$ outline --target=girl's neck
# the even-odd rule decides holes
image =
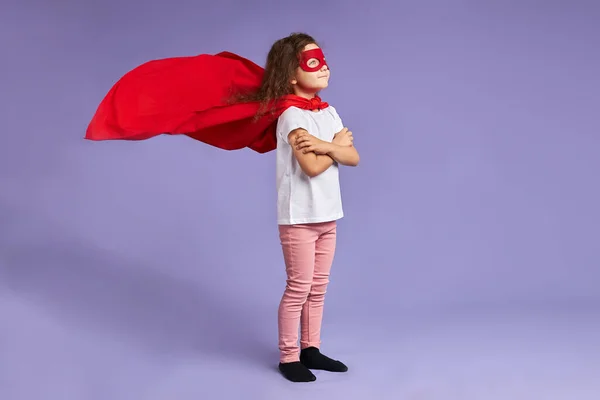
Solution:
[[[312,92],[307,92],[297,87],[295,87],[294,90],[294,94],[300,97],[306,98],[306,99],[310,100],[314,98],[317,94],[318,93]]]

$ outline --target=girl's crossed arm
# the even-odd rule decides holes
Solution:
[[[331,150],[327,153],[329,156],[340,164],[348,166],[357,166],[360,160],[358,152],[353,145],[338,145],[332,142]]]
[[[353,145],[352,133],[346,127],[342,131],[338,132],[331,143],[321,140],[310,134],[305,129],[298,129],[289,134],[288,141],[293,148],[294,153],[301,164],[300,157],[312,154],[313,156],[307,158],[312,159],[323,157],[323,161],[316,163],[318,167],[323,167],[324,169],[317,168],[317,175],[327,169],[332,164],[325,157],[328,157],[342,165],[351,166],[357,166],[360,160],[358,152]]]
[[[292,146],[293,152],[301,168],[305,174],[312,178],[319,175],[333,165],[334,159],[329,155],[327,150],[329,149],[327,145],[331,145],[331,143],[323,142],[324,146],[315,150],[307,151],[303,148],[299,148],[297,141],[298,136],[307,134],[312,137],[305,129],[299,128],[289,133],[288,138],[288,143]]]

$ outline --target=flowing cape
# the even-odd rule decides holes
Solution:
[[[287,95],[269,105],[269,111],[256,119],[260,102],[232,102],[233,96],[239,93],[251,93],[259,90],[265,70],[248,59],[229,52],[222,52],[215,55],[203,54],[185,57],[175,57],[149,61],[129,71],[115,83],[100,103],[87,129],[85,138],[92,141],[113,140],[144,140],[163,134],[182,134],[207,144],[226,150],[235,150],[247,147],[259,153],[266,153],[276,148],[275,128],[277,119],[287,108],[294,106],[304,109],[321,109],[329,106],[318,97],[309,100],[293,95]]]

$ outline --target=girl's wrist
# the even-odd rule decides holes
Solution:
[[[337,144],[333,143],[329,143],[328,146],[327,150],[327,154],[330,155],[334,152],[336,151],[339,146]]]

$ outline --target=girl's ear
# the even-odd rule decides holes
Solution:
[[[297,84],[297,80],[296,79],[292,79],[291,82],[292,85],[296,85]]]

